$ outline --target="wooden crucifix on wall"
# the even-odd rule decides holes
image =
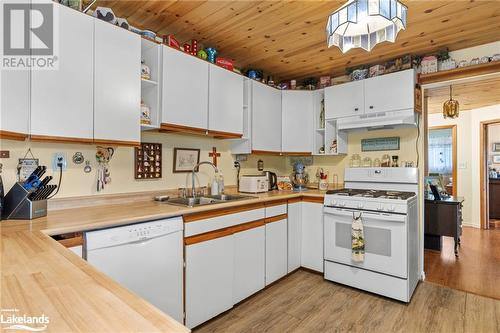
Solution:
[[[209,152],[209,157],[212,157],[213,161],[213,163],[216,167],[217,165],[217,158],[221,156],[221,154],[217,152],[217,148],[215,147],[213,147],[212,150],[212,152]]]

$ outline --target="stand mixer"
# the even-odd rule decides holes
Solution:
[[[303,163],[299,162],[298,162],[294,164],[293,168],[293,172],[291,176],[291,181],[293,185],[294,189],[292,190],[299,192],[303,191],[307,191],[306,187],[309,181],[309,177],[308,176],[305,172],[305,167]]]

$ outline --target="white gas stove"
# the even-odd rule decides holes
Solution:
[[[324,203],[324,241],[325,279],[341,283],[403,301],[408,302],[418,282],[419,239],[418,234],[418,168],[350,168],[345,170],[345,189],[326,192]],[[359,262],[351,261],[351,225],[353,218],[362,216],[364,229],[365,249],[364,260]]]

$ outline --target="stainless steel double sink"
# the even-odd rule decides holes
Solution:
[[[198,197],[192,198],[194,197],[190,197],[182,198],[184,197],[174,198],[170,198],[164,202],[168,204],[180,206],[191,207],[216,204],[227,202],[246,200],[256,198],[252,196],[240,195],[232,195],[220,194],[222,195],[204,196]]]

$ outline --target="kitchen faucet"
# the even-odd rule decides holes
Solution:
[[[215,174],[218,174],[219,172],[218,168],[212,163],[207,161],[203,161],[195,165],[192,171],[192,197],[194,198],[196,197],[195,190],[195,173],[199,168],[200,165],[206,164],[210,165],[214,168]]]

